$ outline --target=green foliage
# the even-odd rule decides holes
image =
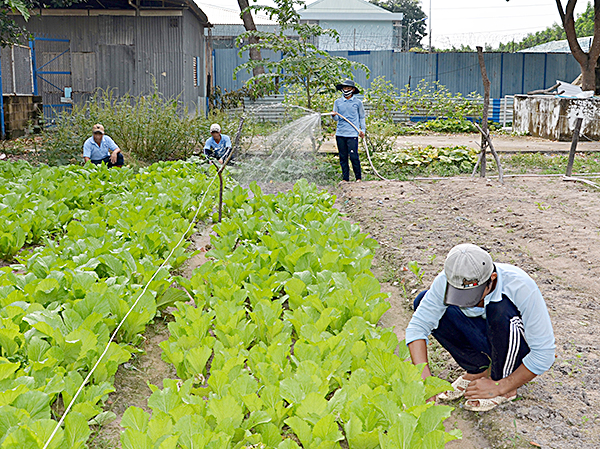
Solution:
[[[27,240],[35,238],[43,245],[18,253],[18,265],[0,267],[0,446],[8,448],[41,448],[56,424],[52,407],[59,400],[63,406],[70,403],[85,377],[102,353],[117,325],[141,294],[143,285],[147,283],[169,253],[173,252],[172,260],[159,271],[129,316],[92,377],[92,381],[83,389],[67,419],[49,447],[84,448],[89,435],[88,420],[102,421],[103,406],[108,394],[114,391],[112,383],[118,366],[128,360],[147,323],[154,318],[159,304],[163,307],[182,297],[170,290],[172,282],[169,270],[178,266],[190,256],[183,247],[175,249],[198,205],[197,200],[209,187],[207,172],[193,163],[159,163],[136,173],[129,169],[109,170],[105,167],[33,167],[26,163],[0,162],[0,230],[22,221]],[[216,190],[214,185],[198,215],[205,219],[211,212]]]
[[[481,96],[474,91],[466,98],[460,93],[453,94],[448,88],[438,82],[430,83],[422,79],[414,90],[407,86],[401,91],[400,96],[402,103],[402,111],[409,115],[418,115],[446,119],[463,119],[467,117],[480,117],[482,112],[482,107]]]
[[[45,136],[45,161],[52,164],[63,164],[81,160],[82,146],[86,139],[90,137],[93,124],[102,123],[105,127],[107,135],[111,136],[123,151],[127,157],[146,163],[168,160],[184,159],[191,155],[194,148],[205,143],[201,140],[208,138],[209,134],[203,132],[210,126],[207,120],[199,117],[191,118],[188,113],[180,108],[178,99],[168,99],[161,95],[155,86],[153,93],[146,96],[135,96],[125,95],[117,98],[112,90],[98,90],[87,103],[80,105],[73,105],[72,111],[61,115],[55,127],[48,129]]]
[[[25,30],[18,26],[14,20],[9,14],[9,12],[18,13],[26,20],[28,20],[30,13],[28,7],[28,3],[21,0],[0,0],[0,46],[4,47],[11,44],[19,43],[21,37],[26,34]]]
[[[394,85],[383,76],[379,76],[373,80],[365,94],[365,100],[369,110],[367,119],[370,123],[379,122],[393,123],[393,117],[392,113],[400,108],[401,103],[398,97],[398,93]]]
[[[122,421],[126,429],[121,438],[123,447],[138,447],[133,442],[145,441],[148,447],[158,447],[165,440],[173,447],[197,447],[218,448],[339,448],[341,444],[362,448],[391,447],[417,447],[443,448],[446,442],[461,436],[459,432],[445,433],[442,421],[449,416],[451,408],[424,402],[427,398],[447,388],[447,382],[432,378],[421,381],[421,369],[404,360],[409,353],[404,345],[399,346],[394,332],[375,325],[389,306],[370,268],[376,243],[360,232],[359,227],[342,219],[334,205],[335,198],[300,180],[291,192],[275,196],[263,194],[256,185],[251,185],[252,199],[238,186],[224,200],[232,215],[216,227],[208,262],[197,269],[191,279],[177,279],[194,299],[197,307],[181,304],[169,329],[172,335],[162,345],[164,359],[174,364],[181,381],[165,379],[162,389],[152,386],[153,393],[148,402],[152,415],[130,407]]]
[[[369,88],[365,93],[365,100],[368,111],[366,119],[367,125],[368,143],[372,152],[388,151],[392,150],[398,131],[393,121],[393,112],[400,109],[401,105],[396,89],[391,82],[387,81],[382,75],[373,80]]]
[[[478,131],[472,122],[462,117],[455,117],[457,118],[436,119],[418,123],[415,127],[430,131],[444,133],[470,133]]]
[[[422,9],[419,1],[415,0],[371,0],[372,3],[389,11],[395,13],[403,13],[404,15],[402,22],[402,35],[405,40],[408,36],[408,27],[411,23],[410,30],[409,48],[422,48],[422,39],[427,35],[426,28],[426,22],[422,20],[427,17]],[[401,47],[406,49],[406,43],[404,40]]]
[[[436,174],[441,176],[454,175],[462,173],[470,173],[473,169],[478,157],[476,150],[463,146],[437,148],[430,146],[423,148],[417,147],[397,149],[384,153],[376,153],[372,155],[373,162],[380,172],[387,177],[412,177],[420,175]]]
[[[246,83],[246,89],[262,94],[277,93],[281,87],[303,90],[306,100],[305,108],[313,109],[313,99],[323,88],[327,90],[344,78],[353,77],[353,70],[362,70],[369,75],[369,69],[363,64],[351,61],[345,58],[333,56],[317,47],[314,43],[319,37],[328,36],[338,40],[338,34],[335,30],[322,28],[317,24],[300,23],[300,17],[295,7],[303,5],[304,1],[294,0],[275,0],[275,6],[252,5],[250,9],[263,11],[280,24],[277,32],[248,31],[238,37],[237,44],[241,45],[240,54],[253,48],[271,51],[278,55],[277,59],[251,60],[235,68],[234,76],[241,71],[251,72],[256,67],[263,66],[266,72],[252,77]],[[249,43],[249,37],[259,38],[258,43]]]

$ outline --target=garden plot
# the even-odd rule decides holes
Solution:
[[[461,409],[462,400],[456,402],[456,415],[470,417],[489,439],[491,447],[542,447],[547,448],[600,447],[600,365],[598,335],[600,328],[600,192],[556,179],[520,179],[511,179],[504,185],[479,179],[420,183],[409,182],[344,184],[338,200],[342,209],[380,244],[378,262],[380,273],[399,289],[391,320],[399,324],[401,334],[410,313],[409,304],[418,291],[428,287],[442,267],[447,252],[458,243],[473,242],[489,250],[496,261],[514,264],[522,268],[536,280],[547,302],[555,332],[557,359],[550,370],[519,390],[518,400],[485,414],[470,413]],[[452,380],[457,377],[459,368],[442,349],[434,345],[434,374]],[[409,267],[412,260],[417,262],[415,275]]]

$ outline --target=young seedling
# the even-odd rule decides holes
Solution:
[[[417,261],[412,261],[407,264],[409,269],[416,277],[419,283],[422,283],[422,280],[424,273],[423,269],[420,267]]]

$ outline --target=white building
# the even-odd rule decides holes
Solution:
[[[402,13],[392,13],[364,0],[318,0],[298,10],[303,22],[314,23],[325,29],[335,29],[339,34],[339,42],[329,36],[320,36],[318,43],[319,49],[329,51],[360,51],[383,50],[402,50]]]

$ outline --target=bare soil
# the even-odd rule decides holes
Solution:
[[[418,291],[427,288],[441,269],[447,252],[457,243],[472,242],[490,251],[494,260],[520,266],[536,280],[546,300],[555,331],[557,359],[550,370],[519,389],[518,400],[486,413],[473,413],[462,409],[462,399],[452,403],[456,407],[451,424],[464,430],[463,441],[449,443],[446,447],[475,448],[532,447],[557,448],[600,448],[600,360],[598,355],[600,326],[600,192],[583,184],[568,183],[556,178],[510,178],[505,185],[476,178],[428,182],[379,182],[345,183],[340,187],[338,201],[342,210],[381,244],[376,263],[377,272],[390,294],[392,308],[382,319],[382,325],[395,326],[400,338],[411,315],[410,304]],[[452,382],[461,370],[436,342],[430,345],[436,375]],[[410,261],[417,261],[422,270],[422,280],[406,268]]]

